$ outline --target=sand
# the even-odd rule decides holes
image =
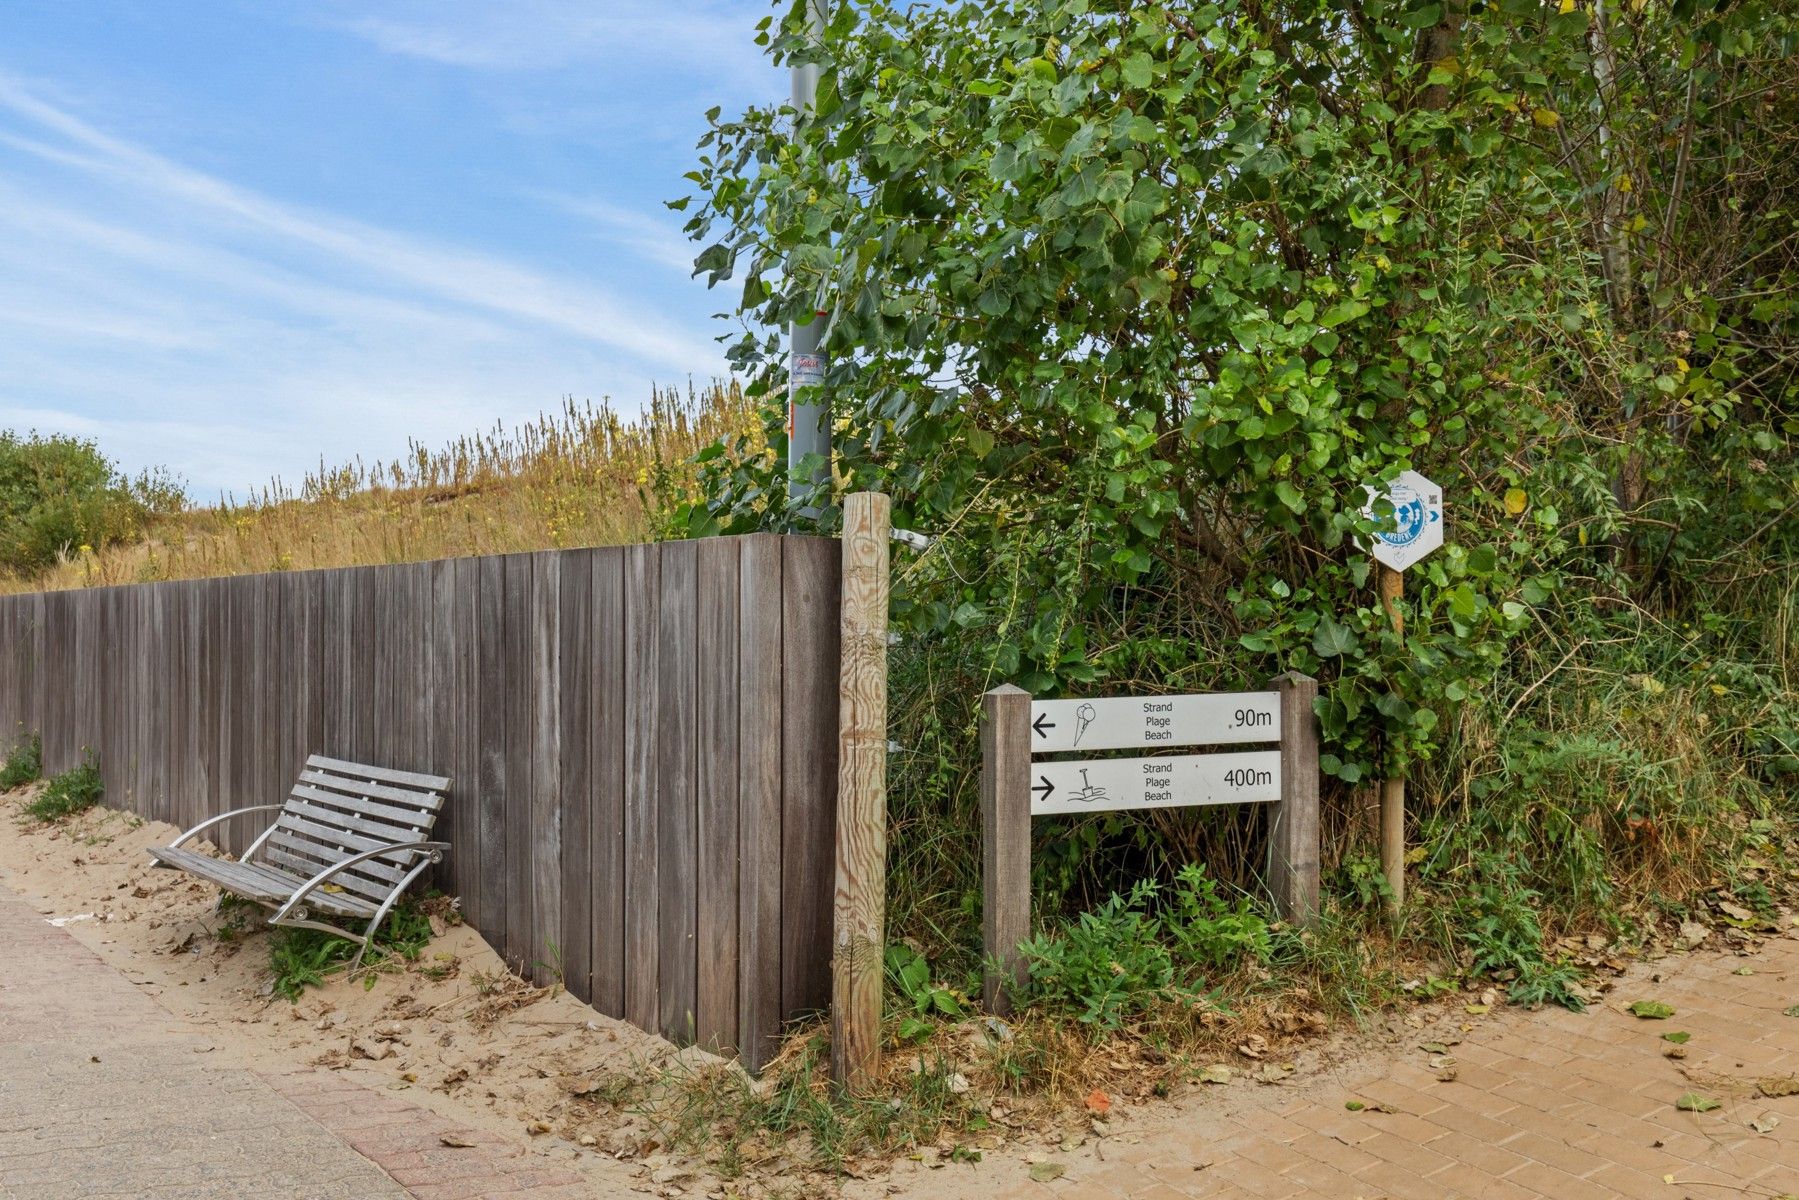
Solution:
[[[433,921],[434,936],[416,964],[388,964],[353,979],[339,972],[292,1004],[273,992],[266,915],[254,908],[221,913],[217,888],[176,871],[154,868],[144,848],[174,841],[179,829],[100,807],[57,825],[36,824],[22,813],[36,787],[0,794],[0,880],[167,1008],[212,1037],[219,1064],[274,1073],[313,1068],[345,1072],[365,1087],[388,1092],[463,1123],[522,1138],[591,1174],[597,1186],[664,1192],[669,1165],[647,1123],[607,1101],[628,1083],[656,1077],[668,1070],[736,1069],[601,1014],[558,987],[537,988],[514,975],[477,932],[459,921],[447,897]]]

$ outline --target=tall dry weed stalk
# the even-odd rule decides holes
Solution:
[[[321,466],[292,487],[276,479],[244,502],[192,509],[156,521],[141,542],[86,552],[75,550],[38,578],[0,578],[0,591],[16,592],[396,562],[648,540],[674,507],[692,496],[691,458],[707,444],[759,429],[753,407],[734,381],[704,387],[656,389],[641,416],[624,418],[609,405],[565,401],[560,410],[509,429],[502,424],[435,450],[414,441],[403,459]]]

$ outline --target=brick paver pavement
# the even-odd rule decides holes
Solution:
[[[1480,1021],[1451,1047],[1453,1079],[1415,1045],[1438,1034],[1409,1039],[1379,1067],[1324,1072],[1276,1086],[1238,1083],[1115,1122],[1113,1133],[1072,1152],[1039,1152],[1032,1157],[1066,1168],[1057,1180],[1031,1182],[1025,1162],[993,1155],[979,1165],[906,1169],[856,1192],[989,1200],[1155,1200],[1327,1198],[1334,1200],[1522,1200],[1526,1197],[1726,1200],[1799,1196],[1799,1096],[1765,1095],[1799,1087],[1799,1019],[1784,1013],[1799,1002],[1799,941],[1778,937],[1747,958],[1705,953],[1634,966],[1599,1006],[1586,1013],[1509,1011]],[[1672,1020],[1641,1020],[1623,1010],[1638,998],[1659,1000],[1677,1009]],[[1721,1102],[1712,1112],[1680,1111],[1675,1102],[1688,1091]],[[1662,1033],[1688,1031],[1684,1058],[1670,1058]]]
[[[462,1128],[443,1117],[319,1070],[276,1076],[212,1066],[205,1056],[212,1044],[4,887],[0,885],[0,1200],[60,1200],[103,1196],[152,1200],[389,1200],[444,1200],[496,1196],[512,1200],[565,1200],[606,1194],[501,1137]]]

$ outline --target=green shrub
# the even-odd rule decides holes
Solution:
[[[1189,983],[1194,981],[1193,968],[1228,969],[1246,956],[1265,963],[1271,953],[1268,923],[1258,914],[1247,896],[1240,896],[1231,904],[1218,894],[1218,886],[1199,864],[1188,864],[1179,870],[1164,913],[1164,928],[1173,947],[1178,970],[1185,967]]]
[[[41,793],[27,805],[26,810],[32,817],[42,821],[56,821],[84,811],[99,802],[104,793],[104,782],[99,769],[97,756],[90,750],[85,750],[82,764],[53,777]]]
[[[91,441],[59,435],[21,435],[0,429],[0,570],[30,575],[85,547],[94,548],[138,536],[148,515],[183,508],[186,498],[179,483],[164,473],[146,473],[134,482],[125,478]]]
[[[1128,895],[1113,894],[1103,903],[1055,932],[1030,939],[1021,948],[1029,971],[1024,993],[1031,1004],[1066,1010],[1097,1030],[1114,1031],[1131,1017],[1175,998],[1175,969],[1170,951],[1160,938],[1161,923],[1147,908],[1159,889],[1153,881],[1137,882]]]
[[[891,993],[899,1000],[904,1012],[897,1034],[902,1041],[913,1041],[925,1036],[932,1030],[934,1017],[961,1018],[965,1012],[968,1003],[961,994],[933,980],[929,964],[923,955],[903,944],[888,946],[884,958],[887,978]]]
[[[38,780],[42,777],[42,745],[41,736],[34,732],[25,740],[15,746],[0,765],[0,790],[10,790]]]
[[[297,1002],[307,987],[318,986],[329,975],[346,969],[355,956],[360,943],[322,930],[281,927],[274,930],[270,942],[270,962],[274,992],[291,1002]],[[430,919],[410,898],[397,905],[377,933],[366,963],[375,964],[389,954],[415,962],[432,935]]]

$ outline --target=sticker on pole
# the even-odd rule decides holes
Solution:
[[[1402,571],[1440,547],[1444,539],[1444,515],[1441,489],[1417,471],[1406,470],[1394,479],[1384,494],[1392,509],[1390,514],[1377,513],[1377,502],[1384,496],[1369,485],[1369,503],[1362,509],[1362,515],[1378,523],[1370,553],[1379,562],[1396,571]]]

